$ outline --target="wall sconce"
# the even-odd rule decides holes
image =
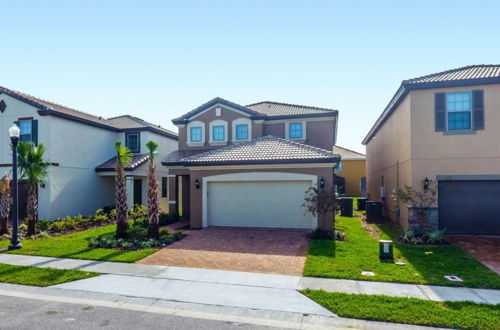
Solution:
[[[320,188],[324,188],[325,185],[325,181],[323,177],[321,177],[320,182]]]
[[[200,183],[199,179],[196,179],[194,182],[196,189],[199,189],[200,187]]]
[[[424,190],[427,190],[428,189],[430,184],[430,180],[426,177],[423,181],[423,186]]]

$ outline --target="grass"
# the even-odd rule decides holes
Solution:
[[[341,317],[372,320],[430,326],[466,329],[498,329],[500,324],[500,304],[494,305],[479,304],[470,302],[441,302],[429,301],[415,298],[393,297],[374,295],[331,293],[320,290],[313,290],[307,289],[300,292]]]
[[[116,225],[110,225],[102,227],[95,228],[66,235],[46,238],[30,239],[22,239],[23,249],[10,251],[5,253],[39,256],[80,259],[131,263],[141,259],[159,250],[157,249],[148,249],[129,251],[99,248],[89,248],[89,242],[90,238],[102,235],[109,235],[114,233],[116,229]],[[9,240],[2,240],[0,243],[0,248],[4,248],[8,246]]]
[[[82,271],[80,270],[68,270],[49,268],[39,268],[28,266],[19,266],[4,264],[0,264],[0,282],[8,283],[43,287],[92,277],[99,275],[98,273]]]
[[[305,276],[379,281],[473,287],[482,288],[500,288],[500,276],[489,269],[458,247],[453,245],[429,246],[411,246],[394,243],[394,260],[406,262],[406,266],[398,266],[391,262],[381,261],[378,256],[378,240],[369,234],[361,225],[361,220],[356,217],[336,217],[336,228],[344,231],[347,241],[311,240],[304,270]],[[375,226],[382,239],[395,239],[398,232],[396,228],[385,225]],[[463,279],[463,282],[451,282],[445,279],[443,275],[456,275]],[[367,276],[361,275],[361,271],[373,271],[376,276]]]

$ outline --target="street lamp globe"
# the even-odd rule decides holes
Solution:
[[[9,134],[11,138],[19,138],[20,134],[20,128],[14,123],[9,129]]]

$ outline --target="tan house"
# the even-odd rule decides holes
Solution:
[[[392,219],[400,221],[403,226],[408,227],[408,211],[406,205],[397,205],[389,196],[395,188],[409,185],[421,190],[426,179],[437,182],[438,198],[439,228],[446,228],[448,233],[463,234],[500,234],[500,142],[500,65],[476,65],[438,73],[404,81],[363,141],[367,148],[367,191],[371,200],[384,200],[386,214]]]
[[[161,163],[169,169],[169,189],[177,196],[171,199],[170,212],[180,212],[188,219],[192,228],[213,226],[293,228],[316,229],[324,221],[306,213],[303,207],[305,192],[311,186],[334,186],[334,170],[341,158],[331,151],[331,146],[335,143],[338,111],[327,109],[271,102],[264,102],[242,106],[218,97],[172,121],[179,128],[179,150],[168,155]]]
[[[337,182],[342,181],[344,182],[344,186],[338,188],[340,193],[344,194],[346,196],[363,196],[364,192],[364,186],[366,171],[366,155],[349,149],[338,146],[333,146],[333,153],[341,155],[341,161],[335,170],[337,176]],[[338,180],[340,177],[344,180]]]

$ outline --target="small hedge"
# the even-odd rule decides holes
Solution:
[[[114,236],[109,235],[105,235],[91,238],[88,245],[93,248],[108,248],[122,250],[133,250],[155,248],[161,248],[169,245],[181,239],[185,236],[182,232],[177,232],[173,234],[169,234],[167,228],[162,228],[160,231],[160,238],[158,239],[147,238],[148,219],[144,218],[128,222],[127,238],[123,239],[119,239]]]

